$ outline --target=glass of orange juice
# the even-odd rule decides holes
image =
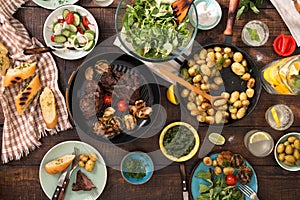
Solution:
[[[275,61],[269,64],[264,67],[261,73],[263,86],[268,93],[272,94],[276,94],[295,95],[300,94],[300,55],[297,55],[285,58]]]

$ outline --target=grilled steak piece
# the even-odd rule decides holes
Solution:
[[[85,82],[84,89],[85,93],[88,94],[96,92],[102,93],[101,90],[100,86],[99,86],[97,81],[93,80],[88,80]]]
[[[98,92],[94,92],[96,93],[91,93],[84,96],[80,101],[79,105],[81,110],[83,114],[86,118],[89,118],[96,115],[101,109],[103,105],[103,99],[102,95]]]
[[[88,177],[80,170],[77,171],[76,183],[73,183],[72,188],[73,191],[77,191],[81,190],[88,191],[94,188],[96,188],[96,187]]]
[[[113,89],[113,88],[117,81],[114,77],[112,73],[113,72],[107,72],[109,73],[105,73],[101,76],[100,81],[102,87],[107,91],[111,93]]]

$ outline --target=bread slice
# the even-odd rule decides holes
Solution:
[[[26,79],[33,75],[35,71],[36,67],[36,62],[32,63],[23,63],[17,67],[15,68],[10,68],[8,69],[4,79],[4,86],[6,87]]]
[[[6,71],[9,67],[10,65],[10,61],[7,54],[8,54],[8,51],[6,47],[0,42],[0,75],[4,76],[6,72]]]
[[[23,112],[28,106],[32,101],[40,89],[41,87],[38,74],[36,75],[25,88],[20,91],[18,95],[15,99],[15,103],[17,110],[17,111],[20,116]]]
[[[43,118],[46,124],[47,128],[53,128],[56,126],[58,119],[56,108],[55,98],[53,93],[51,89],[49,87],[45,87],[42,92],[40,96],[40,105],[42,113]]]
[[[60,173],[61,172],[69,166],[74,159],[75,157],[75,155],[64,155],[49,162],[45,164],[45,169],[47,173],[52,174]]]

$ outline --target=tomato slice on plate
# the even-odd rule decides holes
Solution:
[[[85,27],[89,27],[88,26],[90,23],[87,17],[88,16],[83,16],[82,18],[82,22]]]
[[[117,105],[118,111],[123,112],[125,112],[128,108],[127,104],[125,100],[120,100],[122,101],[119,101]]]
[[[288,56],[292,54],[295,50],[296,48],[296,44],[295,39],[291,36],[283,35],[285,34],[281,34],[275,38],[273,45],[274,50],[278,55],[283,56]]]
[[[104,104],[109,105],[113,104],[112,103],[112,96],[108,94],[105,94],[104,97]]]
[[[67,24],[73,24],[74,22],[74,13],[73,12],[69,12],[66,16],[65,20]]]

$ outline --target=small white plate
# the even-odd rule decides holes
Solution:
[[[194,3],[197,8],[198,3],[205,2],[207,3],[207,6],[213,5],[216,8],[217,12],[216,20],[211,24],[207,26],[206,25],[202,25],[198,23],[198,24],[197,28],[201,30],[209,30],[217,26],[220,21],[222,16],[222,12],[221,8],[219,4],[216,0],[195,0]],[[194,27],[196,27],[195,23],[193,19],[192,13],[194,8],[192,6],[188,14],[191,22]],[[197,10],[198,15],[199,14],[199,10]]]
[[[66,5],[67,4],[71,5],[76,3],[77,2],[79,1],[77,0],[33,0],[33,2],[42,7],[48,9],[53,10],[59,7],[60,6]]]
[[[58,144],[50,149],[45,155],[42,160],[40,165],[39,172],[39,177],[41,186],[44,192],[49,199],[51,199],[57,184],[60,174],[48,174],[45,170],[45,164],[55,159],[64,155],[71,154],[74,150],[74,146],[80,149],[80,154],[84,153],[88,154],[91,152],[96,153],[98,159],[95,163],[95,166],[92,172],[87,172],[84,168],[78,167],[73,173],[71,177],[70,182],[67,188],[65,195],[65,200],[81,200],[90,199],[90,194],[93,199],[97,199],[103,191],[105,187],[107,179],[107,171],[106,166],[104,160],[99,152],[93,147],[83,142],[77,141],[67,141]],[[90,179],[97,188],[90,191],[72,191],[72,185],[76,180],[76,174],[79,169]]]
[[[94,25],[95,27],[95,42],[94,46],[91,50],[87,51],[81,50],[72,50],[68,49],[58,50],[53,51],[53,54],[63,59],[70,60],[74,60],[79,59],[85,56],[91,52],[97,43],[99,35],[99,29],[96,21],[92,14],[87,10],[84,8],[80,6],[74,5],[67,5],[60,7],[53,11],[47,18],[44,24],[43,30],[43,34],[44,40],[47,46],[51,47],[53,42],[51,41],[51,37],[53,33],[52,31],[52,27],[54,23],[57,19],[58,17],[62,16],[63,10],[67,9],[71,11],[75,11],[79,13],[80,15],[84,16],[86,15],[90,23]]]

